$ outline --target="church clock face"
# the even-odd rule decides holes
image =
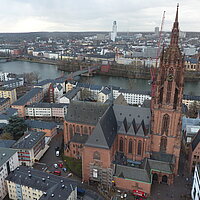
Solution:
[[[174,77],[173,74],[169,74],[167,78],[168,81],[172,81]]]

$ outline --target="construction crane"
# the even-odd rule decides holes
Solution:
[[[156,86],[156,73],[158,65],[158,60],[160,56],[160,49],[162,38],[163,29],[165,17],[165,11],[164,11],[162,19],[160,31],[159,33],[158,46],[156,58],[156,63],[155,67],[153,66],[152,65],[150,69],[151,77],[151,97],[153,98],[155,96]],[[152,102],[154,101],[150,101]],[[152,103],[151,104],[152,107]]]

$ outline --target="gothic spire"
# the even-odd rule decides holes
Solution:
[[[177,8],[175,20],[172,31],[171,35],[171,39],[170,46],[175,46],[173,45],[177,46],[178,44],[179,33],[179,29],[178,14],[179,4],[177,4]]]

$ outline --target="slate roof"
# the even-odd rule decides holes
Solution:
[[[79,87],[75,87],[77,88],[74,88],[66,93],[66,94],[62,96],[65,97],[66,97],[71,100],[72,99],[74,98],[81,89]],[[62,97],[61,96],[61,98],[62,98]]]
[[[86,140],[87,142],[88,136],[89,135],[84,134],[80,135],[79,133],[75,133],[71,140],[69,141],[71,142],[83,144],[85,144]]]
[[[200,101],[200,96],[187,95],[183,95],[183,99],[185,100],[189,100]]]
[[[192,149],[193,152],[199,143],[200,141],[200,140],[200,129],[193,139],[191,143]]]
[[[17,141],[14,140],[6,140],[0,139],[0,147],[9,148]]]
[[[0,105],[2,105],[6,102],[10,100],[10,98],[0,98]]]
[[[126,118],[128,123],[132,123],[133,119],[135,119],[135,123],[140,125],[143,119],[145,125],[149,125],[150,123],[151,117],[151,113],[150,108],[137,107],[131,106],[120,105],[114,104],[113,108],[114,110],[115,115],[118,122],[123,121],[126,116]]]
[[[13,149],[0,147],[0,167],[12,156],[17,152],[17,151]]]
[[[29,131],[29,132],[20,138],[12,147],[12,148],[17,149],[32,149],[43,136],[44,138],[45,133],[43,132],[37,132]]]
[[[172,154],[168,154],[160,152],[152,152],[151,157],[152,160],[157,160],[158,161],[170,163],[174,163],[174,156]]]
[[[88,139],[85,145],[99,148],[110,149],[113,143],[117,133],[117,123],[113,109],[113,108],[111,105],[106,111],[102,117],[101,117],[94,130],[93,133]]]
[[[51,130],[57,127],[57,124],[54,122],[50,122],[38,120],[25,120],[25,124],[30,128],[36,128],[43,129],[47,129]]]
[[[168,173],[172,174],[172,171],[170,163],[160,161],[156,160],[148,159],[148,162],[151,169],[152,170],[161,172]]]
[[[32,98],[37,94],[42,92],[44,90],[41,88],[32,88],[31,90],[21,97],[15,102],[11,105],[24,105]]]
[[[40,199],[41,200],[53,199],[66,200],[69,195],[70,195],[72,191],[74,191],[77,186],[75,182],[69,179],[50,174],[30,167],[23,166],[19,166],[7,176],[6,180],[13,182],[17,184],[26,186],[35,189],[39,190],[44,192]]]
[[[106,87],[104,87],[103,90],[99,91],[102,93],[106,95],[110,94],[111,92],[111,90]]]
[[[30,108],[34,107],[39,108],[62,108],[69,105],[70,104],[62,103],[45,103],[41,102],[43,103],[35,103],[25,106],[29,108],[30,106]]]
[[[69,122],[80,123],[91,125],[96,125],[99,119],[104,113],[108,107],[110,105],[101,103],[93,102],[88,102],[76,101],[72,101],[69,106],[68,109],[67,114],[65,118],[65,120]]]
[[[131,179],[131,180],[140,181],[148,183],[151,183],[151,180],[149,175],[147,171],[144,169],[132,167],[121,165],[116,165],[114,176],[116,176],[120,178]]]
[[[47,84],[52,82],[54,80],[52,79],[46,79],[42,81],[41,81],[34,86],[43,86]]]

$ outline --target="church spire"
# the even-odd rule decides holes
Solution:
[[[177,46],[178,44],[179,33],[179,29],[178,14],[179,4],[177,4],[177,8],[175,20],[172,31],[171,35],[171,39],[170,46],[175,46],[173,45]]]

